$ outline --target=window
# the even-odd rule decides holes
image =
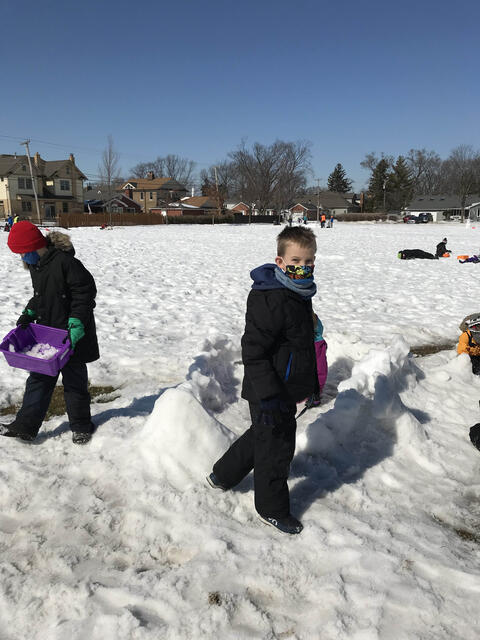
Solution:
[[[70,175],[70,167],[68,166],[67,165],[66,170],[67,175]]]
[[[32,189],[32,182],[31,178],[27,178],[19,177],[18,180],[18,188],[21,189]]]
[[[22,211],[25,212],[31,212],[32,210],[32,202],[30,201],[22,201]]]
[[[140,192],[140,200],[143,200],[144,198],[144,192]]]
[[[68,213],[69,211],[69,206],[68,202],[63,202],[62,205],[62,209],[63,213]]]
[[[152,200],[153,200],[153,192],[149,192],[149,199]]]
[[[68,180],[60,180],[60,190],[65,191],[69,191],[70,189],[70,181]]]

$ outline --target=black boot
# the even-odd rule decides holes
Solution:
[[[24,433],[20,433],[16,431],[12,428],[15,423],[8,425],[2,424],[0,427],[1,435],[7,437],[17,438],[23,441],[28,442],[32,442],[36,436]]]
[[[79,445],[82,445],[86,444],[90,441],[92,437],[92,433],[78,432],[72,432],[72,442]]]
[[[480,449],[480,423],[476,424],[470,428],[469,436],[472,443],[479,451]]]

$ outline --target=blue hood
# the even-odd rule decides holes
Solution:
[[[254,269],[249,273],[253,281],[252,289],[257,290],[263,290],[280,289],[284,287],[275,276],[275,269],[277,268],[275,264],[268,263]]]

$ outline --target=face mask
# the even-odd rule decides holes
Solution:
[[[30,265],[33,265],[37,264],[40,259],[40,257],[36,251],[31,251],[33,252],[29,252],[25,253],[22,259],[24,262]]]
[[[286,265],[285,274],[293,280],[302,280],[313,279],[314,266],[298,265]]]

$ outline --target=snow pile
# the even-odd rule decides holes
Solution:
[[[200,482],[208,469],[208,461],[214,460],[226,449],[233,438],[233,434],[207,413],[195,397],[184,389],[168,389],[157,401],[152,413],[138,436],[138,451],[142,456],[151,476],[158,478],[165,478],[173,487],[182,490],[194,483]]]
[[[40,359],[48,360],[54,357],[58,353],[59,349],[47,343],[38,343],[21,351],[23,354],[28,356]]]

